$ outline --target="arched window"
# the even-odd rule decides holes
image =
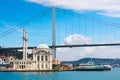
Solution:
[[[45,55],[45,60],[48,61],[48,57],[46,56]]]
[[[39,64],[37,66],[39,69]]]
[[[41,60],[40,59],[39,55],[38,57],[37,55],[37,61]]]
[[[43,62],[41,65],[42,70],[44,67]]]
[[[19,66],[20,68],[21,70],[21,65]]]
[[[24,68],[23,64],[22,66],[22,70]]]
[[[24,67],[25,69],[25,64]]]
[[[44,56],[41,56],[41,61],[45,60],[44,59]]]

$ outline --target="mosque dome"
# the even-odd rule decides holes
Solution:
[[[42,42],[41,44],[36,47],[38,48],[48,48],[50,47]]]

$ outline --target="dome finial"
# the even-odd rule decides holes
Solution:
[[[41,43],[44,44],[45,44],[43,40]]]

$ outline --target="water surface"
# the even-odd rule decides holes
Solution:
[[[57,72],[0,72],[0,80],[120,80],[120,68],[114,68],[110,71],[99,71],[101,72],[93,71],[92,72],[86,71],[73,71]]]

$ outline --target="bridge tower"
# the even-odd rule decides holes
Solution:
[[[27,33],[26,29],[23,29],[23,60],[27,60],[27,39],[28,41],[27,37]]]
[[[55,48],[56,44],[56,33],[55,20],[55,16],[56,18],[55,13],[55,8],[56,7],[52,6],[52,47],[53,53],[53,57],[56,58],[56,46]]]

